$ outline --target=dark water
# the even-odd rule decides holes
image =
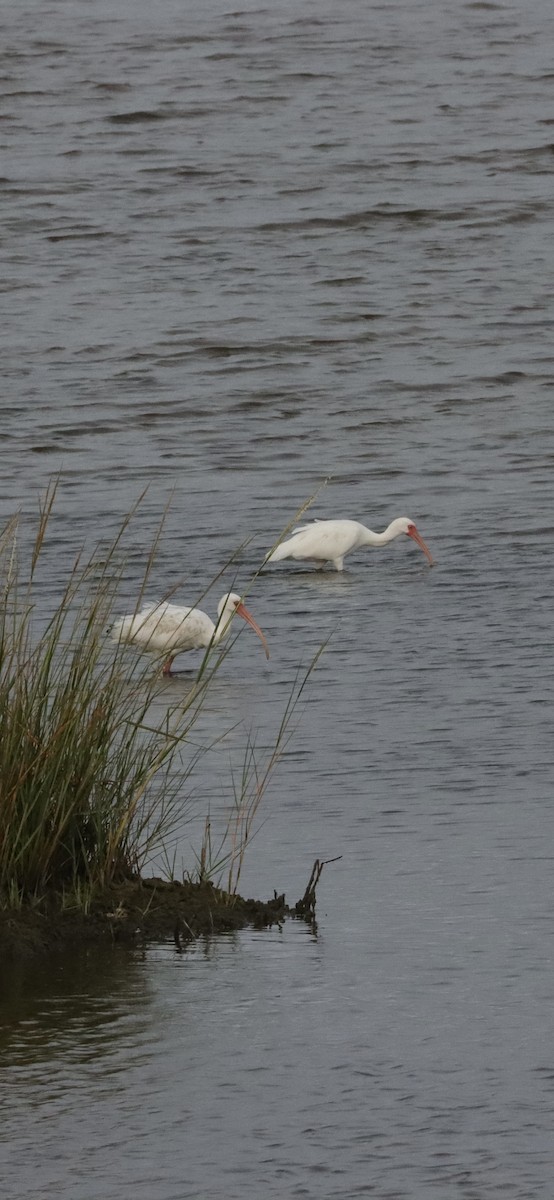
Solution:
[[[312,574],[290,564],[270,569],[256,582],[249,603],[272,645],[270,664],[246,630],[218,677],[205,718],[208,735],[244,719],[205,768],[183,818],[229,802],[229,773],[252,722],[262,744],[276,727],[297,670],[330,634],[332,639],[310,684],[299,726],[264,806],[265,822],[245,866],[244,891],[301,893],[315,856],[343,855],[322,877],[318,939],[301,927],[218,940],[178,958],[170,945],[127,956],[86,956],[5,977],[4,1097],[0,1152],[6,1196],[72,1200],[326,1197],[546,1200],[552,1193],[552,1124],[554,1117],[552,897],[554,747],[552,733],[553,466],[552,219],[554,112],[551,3],[302,1],[246,5],[14,0],[2,10],[0,149],[3,235],[1,513],[32,512],[52,472],[62,475],[48,555],[45,605],[53,603],[74,549],[112,531],[146,484],[149,490],[133,526],[129,600],[160,512],[175,489],[157,569],[160,588],[192,603],[246,534],[240,579],[245,578],[297,507],[329,476],[312,513],[359,518],[377,530],[404,513],[416,520],[438,563],[432,571],[408,540],[349,558],[344,576]],[[190,864],[191,827],[184,821],[177,855]],[[221,582],[205,604],[214,610]]]

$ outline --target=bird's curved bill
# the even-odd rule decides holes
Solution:
[[[415,526],[412,526],[408,531],[408,535],[418,544],[425,554],[428,559],[430,565],[434,565],[434,561],[432,557],[431,553],[424,540]]]
[[[241,603],[237,603],[235,611],[240,616],[249,624],[260,639],[264,647],[266,658],[269,659],[270,655],[266,639],[263,633],[247,608]]]

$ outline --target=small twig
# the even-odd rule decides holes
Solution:
[[[315,923],[316,889],[322,873],[324,866],[337,861],[343,857],[340,855],[328,860],[322,860],[316,859],[313,866],[309,881],[303,896],[295,905],[294,911],[297,916],[311,923]]]
[[[183,917],[179,915],[176,920],[174,931],[174,939],[176,948],[179,953],[183,953],[183,946],[181,942],[181,933],[185,934],[185,939],[189,941],[194,940],[196,936],[191,928]]]

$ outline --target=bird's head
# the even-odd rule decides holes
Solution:
[[[428,559],[430,565],[433,565],[433,559],[430,551],[418,530],[416,525],[409,517],[400,517],[393,521],[390,528],[392,533],[394,529],[394,536],[404,533],[417,543],[423,551]]]
[[[220,600],[217,607],[218,616],[221,616],[225,610],[229,609],[229,616],[234,612],[241,603],[241,599],[239,595],[230,591],[224,595]]]
[[[265,636],[247,608],[243,604],[239,595],[231,592],[223,596],[218,605],[218,611],[219,623],[229,623],[235,613],[240,616],[250,625],[262,642],[267,660],[270,656]]]
[[[392,521],[389,527],[390,531],[397,536],[402,533],[410,535],[409,534],[410,527],[415,527],[414,523],[409,517],[401,516]]]

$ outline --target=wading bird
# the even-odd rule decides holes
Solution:
[[[235,614],[241,616],[254,630],[262,642],[267,659],[270,655],[265,637],[250,613],[242,603],[240,596],[234,593],[226,593],[219,602],[217,609],[218,619],[216,624],[201,609],[177,606],[166,602],[145,605],[138,613],[118,618],[112,629],[112,641],[132,644],[149,652],[168,655],[162,668],[165,676],[171,675],[171,666],[175,657],[180,653],[195,649],[204,649],[219,642],[229,631],[231,621]]]
[[[353,550],[366,546],[378,547],[386,544],[402,534],[406,534],[418,544],[427,556],[429,563],[433,566],[433,560],[430,552],[413,521],[406,517],[399,517],[391,522],[382,533],[376,533],[358,522],[351,520],[317,520],[310,524],[298,527],[291,536],[268,555],[266,562],[278,562],[288,558],[299,560],[307,559],[316,561],[323,567],[326,562],[330,562],[338,572],[343,570],[344,557]]]

